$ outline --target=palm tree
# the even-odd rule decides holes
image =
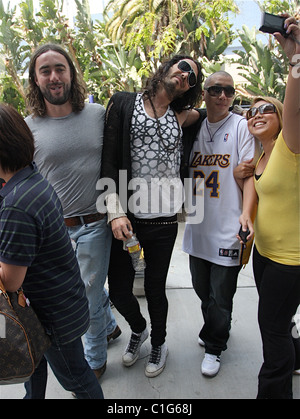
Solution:
[[[4,7],[2,0],[0,0],[0,43],[1,47],[0,52],[1,67],[4,71],[4,76],[2,79],[0,94],[1,92],[1,99],[5,102],[13,103],[17,109],[21,106],[24,106],[25,96],[24,82],[20,76],[20,71],[22,67],[24,55],[24,50],[21,43],[22,39],[22,32],[15,25],[16,19],[16,7],[10,9],[8,4],[7,11]]]
[[[222,32],[226,41],[225,49],[232,39],[232,34],[227,15],[228,11],[238,12],[234,0],[207,0],[203,1],[193,0],[110,0],[105,10],[107,16],[112,15],[108,20],[107,29],[112,40],[122,39],[130,49],[135,46],[143,49],[147,56],[155,47],[155,42],[162,44],[163,55],[168,55],[176,49],[197,56],[205,56],[207,44],[207,37],[215,37],[218,33]]]

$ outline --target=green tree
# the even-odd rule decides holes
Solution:
[[[0,96],[2,101],[10,103],[17,109],[20,111],[24,108],[25,96],[24,82],[20,76],[22,74],[24,57],[24,49],[22,45],[22,31],[16,24],[16,6],[10,10],[10,5],[8,5],[6,10],[1,0],[0,0],[0,42],[1,46],[0,57],[0,64],[4,74],[1,79]]]
[[[299,0],[256,0],[262,10],[263,10],[276,15],[285,12],[289,12],[294,15],[300,9],[300,5]]]
[[[240,90],[241,96],[251,99],[251,97],[261,95],[272,96],[282,101],[284,100],[286,82],[288,74],[288,61],[279,44],[272,35],[265,35],[267,42],[265,43],[257,39],[258,30],[255,27],[251,29],[244,25],[242,29],[238,34],[243,50],[238,50],[234,52],[240,57],[236,62],[240,64],[239,69],[243,71],[240,74],[246,79],[248,83],[243,85]],[[285,12],[295,15],[299,7],[299,1],[289,0],[270,0],[257,1],[263,11],[275,14],[279,14]]]
[[[248,84],[244,85],[245,91],[244,95],[249,97],[263,95],[276,97],[280,100],[283,100],[284,96],[287,71],[287,66],[282,64],[286,59],[277,46],[273,45],[270,49],[270,44],[266,46],[261,40],[257,40],[257,32],[255,28],[251,30],[244,25],[243,28],[239,33],[239,38],[244,49],[235,51],[235,53],[241,58],[237,61],[240,64],[239,69],[244,71],[240,73],[248,82]]]
[[[75,28],[71,27],[63,12],[63,1],[55,0],[40,0],[40,10],[35,14],[32,0],[25,0],[18,5],[18,9],[9,5],[5,10],[2,0],[0,0],[0,76],[1,80],[0,87],[0,97],[2,101],[10,103],[21,112],[25,112],[25,95],[27,80],[27,71],[30,55],[39,44],[49,42],[56,42],[62,44],[69,52],[78,70],[86,84],[88,92],[94,95],[96,100],[105,104],[116,88],[120,90],[128,89],[133,90],[135,85],[141,85],[141,78],[135,74],[141,66],[139,55],[134,52],[128,53],[120,42],[112,43],[106,35],[104,22],[92,22],[88,0],[76,0],[77,10],[75,21]]]
[[[233,34],[228,18],[228,11],[237,12],[237,8],[233,0],[208,0],[204,1],[188,0],[158,0],[154,1],[140,0],[110,0],[106,8],[107,16],[110,12],[113,16],[108,20],[107,29],[112,41],[121,38],[128,49],[136,48],[142,51],[146,58],[159,61],[175,52],[181,52],[188,53],[196,57],[207,56],[209,38],[211,43],[218,35],[222,33],[222,44],[220,41],[221,37],[218,38],[218,48],[225,50],[232,40]]]
[[[134,91],[140,89],[151,71],[155,70],[162,60],[176,53],[187,53],[201,60],[206,74],[221,69],[224,58],[222,54],[235,35],[227,13],[237,11],[234,0],[110,0],[102,21],[92,22],[88,0],[76,0],[77,10],[74,28],[63,15],[63,0],[40,0],[40,7],[38,13],[34,11],[33,0],[22,0],[17,7],[6,6],[0,1],[0,99],[13,105],[21,112],[25,112],[25,96],[29,58],[37,45],[47,42],[57,42],[63,45],[69,52],[90,93],[95,95],[95,100],[105,105],[112,94],[117,90],[127,90]],[[282,52],[271,36],[267,38],[268,46],[257,41],[257,33],[245,27],[239,34],[244,50],[239,52],[238,64],[248,84],[241,88],[245,97],[261,92],[283,98],[287,68],[282,68]],[[290,0],[257,0],[261,7],[271,12],[277,13],[283,10],[294,10],[300,1]]]
[[[5,10],[2,0],[0,0],[0,23],[1,27],[0,42],[0,55],[5,74],[1,77],[2,85],[0,92],[2,100],[12,104],[20,111],[24,111],[25,105],[25,92],[27,80],[27,76],[24,76],[28,67],[29,59],[33,51],[40,43],[53,42],[57,42],[63,44],[68,50],[80,74],[83,76],[82,68],[77,57],[77,51],[75,46],[76,34],[75,30],[69,26],[67,19],[62,12],[63,8],[63,0],[41,0],[39,12],[35,14],[32,0],[25,0],[19,4],[18,9],[20,13],[16,13],[16,7],[10,8],[10,3]]]

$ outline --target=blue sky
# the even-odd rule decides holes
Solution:
[[[235,25],[232,27],[236,30],[241,29],[244,24],[250,28],[255,26],[258,30],[261,24],[261,17],[262,13],[256,1],[252,0],[236,0],[236,3],[240,9],[240,13],[236,17],[232,17],[231,21]],[[235,46],[239,44],[239,40],[235,40],[231,46]],[[262,34],[258,39],[266,40],[266,36]]]
[[[241,28],[243,24],[245,24],[249,27],[251,28],[254,26],[258,27],[260,26],[261,18],[261,12],[259,7],[257,3],[253,0],[236,0],[236,4],[237,4],[239,8],[241,13],[235,18],[233,19],[235,28]]]

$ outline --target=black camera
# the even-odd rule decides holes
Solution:
[[[247,237],[250,233],[249,229],[247,227],[247,231],[243,231],[243,229],[241,225],[239,232],[240,233],[238,233],[244,244],[248,243],[247,242]]]
[[[285,37],[288,37],[288,35],[284,26],[286,18],[281,16],[275,15],[265,12],[262,16],[262,22],[261,27],[258,29],[263,32],[273,34],[273,33],[278,32]]]

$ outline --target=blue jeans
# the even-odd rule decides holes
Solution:
[[[107,217],[99,221],[85,225],[68,228],[69,234],[71,238],[75,243],[75,250],[79,265],[82,278],[85,284],[87,297],[89,302],[90,322],[90,326],[84,337],[85,356],[90,366],[93,370],[101,368],[105,363],[107,359],[107,335],[111,333],[117,325],[111,310],[108,296],[104,289],[104,285],[106,280],[110,254],[112,236],[110,227],[107,224]]]
[[[74,392],[78,399],[103,399],[103,393],[100,385],[94,373],[89,366],[85,359],[81,337],[68,344],[62,345],[58,343],[52,334],[52,345],[48,350],[29,381],[25,383],[26,394],[24,399],[44,399],[46,390],[47,378],[47,362],[48,362],[56,377],[66,391]]]

